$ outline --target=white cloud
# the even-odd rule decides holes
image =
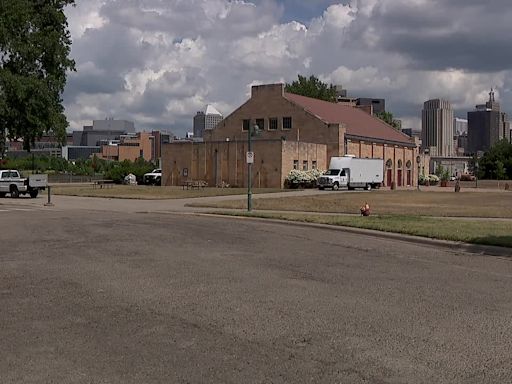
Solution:
[[[70,74],[65,96],[66,113],[73,129],[78,129],[92,120],[109,116],[134,120],[138,129],[169,128],[180,134],[191,130],[192,119],[196,112],[207,104],[213,104],[226,116],[250,96],[250,85],[264,83],[295,80],[298,74],[319,76],[322,80],[342,85],[354,96],[385,97],[388,108],[397,116],[412,123],[417,121],[424,101],[430,98],[447,97],[458,110],[467,110],[484,101],[491,86],[498,88],[498,94],[506,99],[502,105],[512,101],[512,72],[503,68],[498,59],[500,36],[507,36],[512,29],[503,23],[499,23],[499,34],[492,34],[492,23],[476,23],[480,5],[475,0],[437,0],[435,8],[426,0],[359,0],[330,2],[316,15],[310,15],[309,22],[279,22],[286,3],[277,4],[277,0],[232,1],[224,0],[90,0],[77,3],[77,7],[66,9],[74,44],[72,54],[77,62],[78,73]],[[485,33],[489,50],[480,55],[464,48],[468,26],[472,26],[473,40],[479,41],[480,31]],[[495,4],[505,0],[490,0],[494,7],[488,9],[485,20],[504,20]],[[489,53],[489,60],[479,57]]]

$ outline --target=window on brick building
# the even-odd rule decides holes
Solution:
[[[303,160],[302,170],[305,171],[309,170],[308,169],[308,162],[307,160]]]
[[[274,117],[275,118],[269,118],[269,125],[268,129],[271,130],[277,130],[278,128],[278,119]]]
[[[265,128],[265,120],[261,118],[260,119],[256,119],[256,125],[257,125],[259,130],[264,130]]]
[[[285,130],[292,129],[292,117],[283,117],[283,122],[282,129]]]
[[[243,122],[242,130],[244,131],[248,131],[250,126],[250,119],[244,119]]]
[[[297,170],[298,169],[299,161],[297,160],[293,160],[293,169]]]
[[[317,162],[318,161],[314,160],[312,162],[312,169],[315,170],[317,169]]]

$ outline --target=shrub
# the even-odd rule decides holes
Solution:
[[[460,181],[475,181],[475,176],[468,174],[462,174],[460,177]]]
[[[315,188],[317,179],[324,172],[316,169],[305,171],[294,169],[290,171],[285,180],[285,188]]]

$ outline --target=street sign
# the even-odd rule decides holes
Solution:
[[[246,154],[246,158],[247,164],[253,164],[254,162],[254,152],[250,151],[249,150]]]

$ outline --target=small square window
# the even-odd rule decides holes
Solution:
[[[312,169],[315,170],[317,169],[317,162],[318,161],[314,160],[312,162]]]
[[[250,119],[244,119],[243,121],[243,125],[242,130],[244,131],[248,131],[250,126]]]
[[[293,169],[297,170],[298,168],[299,162],[298,160],[294,160],[293,163]]]
[[[307,160],[303,160],[302,170],[305,171],[309,170],[308,169],[308,162]]]
[[[278,119],[274,117],[275,118],[269,118],[269,125],[268,130],[277,130],[278,128]]]
[[[293,129],[292,128],[292,118],[290,117],[283,117],[283,126],[282,124],[283,130]]]

